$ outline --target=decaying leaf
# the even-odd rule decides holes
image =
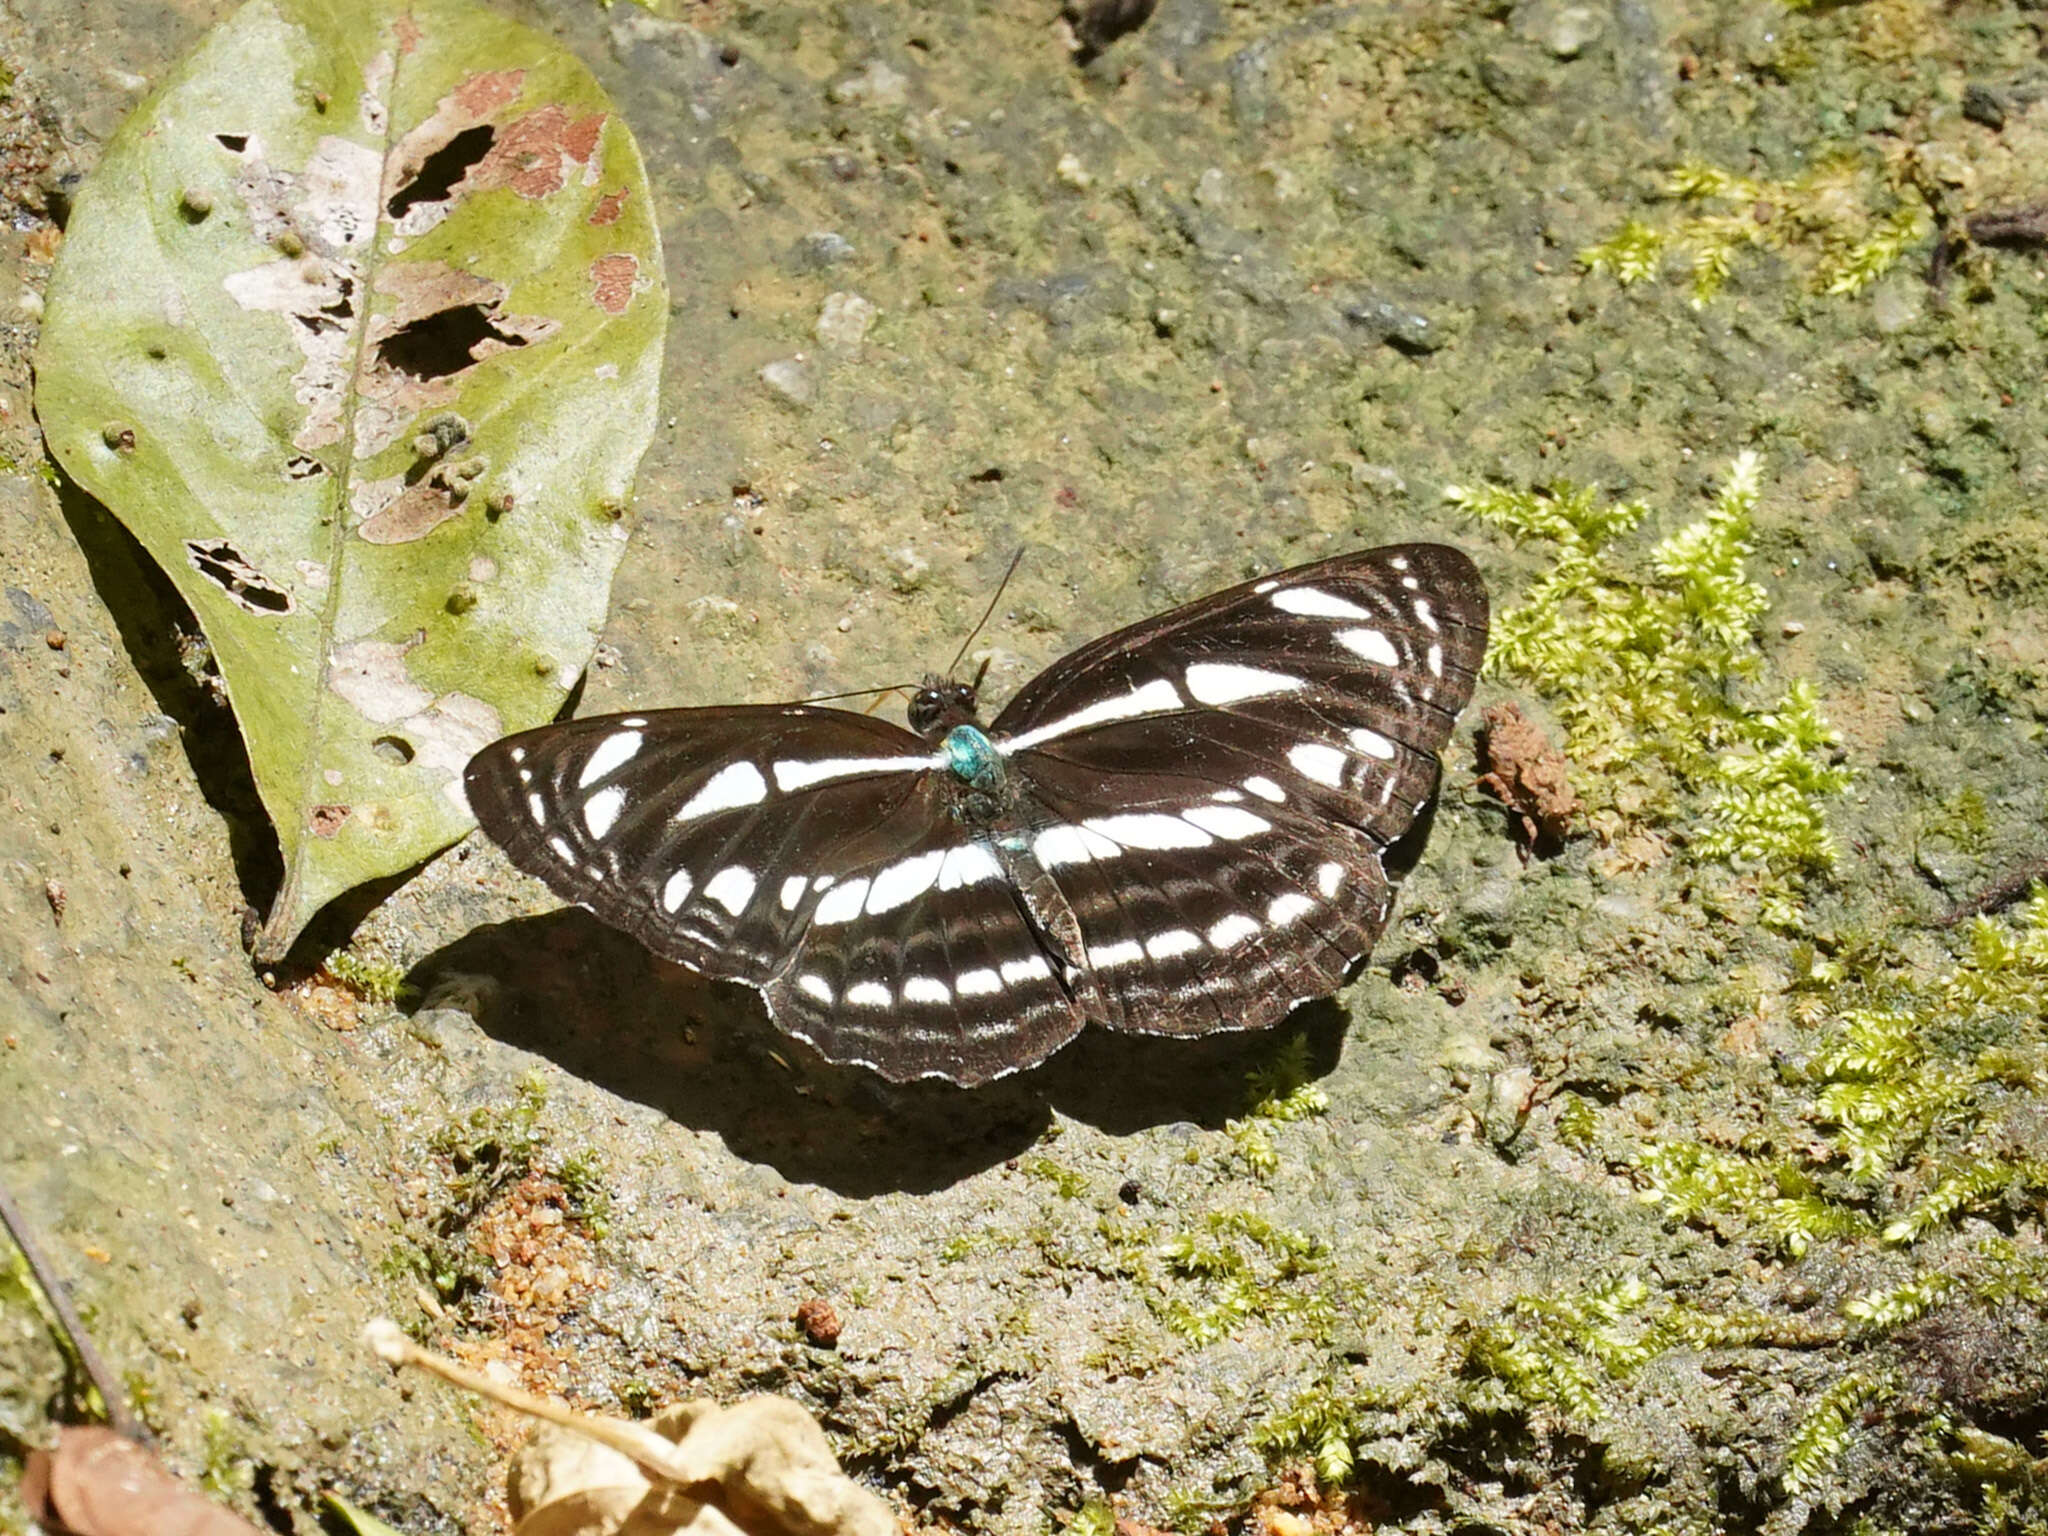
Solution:
[[[390,1364],[415,1366],[542,1421],[510,1469],[509,1494],[518,1536],[672,1536],[897,1536],[897,1524],[884,1502],[841,1472],[822,1430],[802,1408],[786,1399],[758,1395],[728,1407],[701,1400],[672,1406],[644,1424],[582,1413],[493,1381],[415,1345],[394,1324],[379,1320],[367,1333],[373,1348]]]
[[[128,526],[177,583],[207,632],[282,846],[287,876],[259,943],[259,958],[280,957],[314,910],[353,884],[408,868],[468,830],[459,772],[477,745],[551,717],[591,654],[626,531],[619,516],[652,424],[666,304],[651,200],[633,138],[585,69],[544,37],[461,0],[255,0],[221,24],[124,126],[79,194],[51,288],[37,367],[37,407],[54,456]]]
[[[1477,786],[1502,802],[1519,828],[1525,849],[1552,850],[1564,840],[1572,821],[1584,809],[1569,783],[1569,761],[1512,700],[1486,708],[1477,736],[1481,774]]]
[[[81,1536],[263,1536],[261,1530],[175,1478],[148,1449],[117,1431],[98,1425],[61,1427],[55,1450],[31,1452],[21,1488],[23,1502],[39,1525],[52,1532]]]

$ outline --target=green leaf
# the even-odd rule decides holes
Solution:
[[[403,1536],[398,1530],[358,1507],[337,1493],[330,1491],[322,1493],[322,1503],[344,1522],[358,1536]]]
[[[624,542],[630,476],[652,433],[666,303],[654,210],[636,144],[588,71],[543,36],[459,0],[255,0],[218,27],[123,127],[80,193],[52,285],[37,366],[37,406],[52,452],[70,475],[125,523],[175,581],[205,629],[246,740],[256,784],[277,829],[287,871],[258,948],[277,959],[321,905],[357,883],[405,870],[472,826],[459,779],[468,757],[491,738],[550,719],[592,653]]]

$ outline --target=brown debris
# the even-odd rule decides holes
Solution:
[[[337,834],[351,812],[351,806],[343,804],[320,804],[312,807],[309,814],[309,828],[316,837],[331,838]]]
[[[622,188],[598,198],[587,221],[591,226],[606,226],[618,221],[630,194],[630,189]]]
[[[1283,1468],[1277,1484],[1256,1496],[1244,1525],[1246,1536],[1360,1536],[1379,1528],[1386,1511],[1366,1492],[1322,1488],[1312,1466],[1302,1463]]]
[[[1513,701],[1487,708],[1477,735],[1479,788],[1497,798],[1514,818],[1526,848],[1553,852],[1566,836],[1571,819],[1584,809],[1569,784],[1567,759]]]
[[[1953,906],[1938,921],[1941,927],[1950,928],[1970,919],[2000,910],[2027,896],[2036,883],[2048,881],[2048,858],[2036,858],[2006,874],[1973,896]]]
[[[804,1301],[797,1310],[796,1319],[806,1338],[812,1345],[827,1348],[836,1346],[842,1332],[842,1324],[833,1306],[821,1296]]]
[[[591,264],[590,273],[593,284],[593,297],[598,307],[615,316],[626,309],[632,298],[639,269],[636,256],[621,253],[600,257]]]
[[[76,1536],[261,1536],[259,1529],[175,1478],[146,1447],[105,1426],[61,1427],[55,1450],[31,1452],[19,1492],[33,1519],[47,1530]]]
[[[673,1404],[644,1423],[576,1412],[557,1400],[512,1388],[416,1345],[395,1324],[379,1318],[365,1330],[366,1341],[389,1365],[415,1367],[540,1423],[510,1470],[508,1493],[519,1536],[737,1536],[900,1536],[900,1526],[885,1502],[841,1471],[822,1429],[808,1413],[788,1399],[756,1395],[726,1408],[708,1399]]]

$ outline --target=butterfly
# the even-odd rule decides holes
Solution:
[[[863,1065],[896,1082],[935,1076],[966,1087],[1040,1063],[1088,1025],[1181,1037],[1270,1027],[1301,1002],[1333,992],[1381,933],[1436,796],[1440,753],[1471,694],[1488,635],[1488,596],[1470,559],[1449,547],[1416,542],[1345,554],[1244,583],[1094,640],[1042,670],[986,725],[978,717],[977,685],[929,675],[908,704],[908,729],[858,713],[805,703],[676,709],[582,719],[510,735],[475,755],[464,780],[479,825],[522,868],[667,960],[759,990],[773,1021],[835,1063]]]

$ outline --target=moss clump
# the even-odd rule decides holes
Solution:
[[[2038,891],[2011,922],[1979,917],[1967,932],[1965,952],[1951,970],[1930,979],[1917,978],[1901,956],[1876,947],[1834,962],[1809,952],[1795,995],[1799,1015],[1820,1030],[1822,1043],[1810,1057],[1782,1069],[1791,1104],[1780,1106],[1780,1123],[1760,1144],[1730,1150],[1679,1140],[1646,1148],[1636,1165],[1644,1199],[1677,1220],[1714,1225],[1724,1231],[1751,1225],[1796,1257],[1820,1240],[1878,1240],[1891,1247],[1912,1247],[1975,1212],[2021,1205],[2048,1187],[2048,1159],[2010,1150],[2030,1144],[2022,1122],[2036,1107],[2048,1057],[2048,893]],[[1900,1291],[1854,1300],[1844,1311],[1863,1323],[1903,1323],[1924,1314],[1949,1287],[1917,1292],[1922,1276]]]
[[[1786,252],[1807,267],[1811,289],[1826,295],[1855,295],[1896,266],[1908,250],[1931,236],[1935,221],[1905,162],[1887,172],[1858,157],[1836,156],[1795,178],[1774,181],[1742,176],[1702,162],[1683,163],[1666,181],[1661,192],[1676,212],[1654,224],[1631,217],[1609,237],[1578,252],[1582,269],[1611,276],[1624,288],[1650,281],[1674,261],[1688,273],[1691,305],[1702,308],[1721,292],[1739,255],[1752,249]]]
[[[1328,1095],[1312,1081],[1306,1041],[1298,1036],[1285,1041],[1269,1061],[1248,1075],[1247,1084],[1254,1102],[1244,1117],[1228,1121],[1225,1128],[1237,1155],[1249,1170],[1261,1178],[1270,1177],[1281,1166],[1278,1150],[1271,1133],[1271,1126],[1302,1121],[1322,1115],[1328,1108]]]
[[[1035,1156],[1022,1163],[1021,1169],[1027,1176],[1047,1184],[1063,1199],[1073,1200],[1085,1197],[1089,1191],[1088,1179],[1080,1172],[1045,1156]]]
[[[1850,1442],[1858,1413],[1880,1393],[1880,1383],[1863,1372],[1851,1371],[1824,1389],[1788,1441],[1779,1483],[1788,1497],[1797,1498],[1813,1490],[1834,1466]]]
[[[1166,1326],[1193,1343],[1208,1343],[1226,1337],[1245,1322],[1289,1318],[1312,1333],[1327,1324],[1331,1302],[1316,1290],[1290,1283],[1325,1269],[1330,1255],[1321,1240],[1248,1211],[1210,1212],[1196,1228],[1167,1237],[1155,1250],[1167,1274],[1179,1280],[1201,1282],[1191,1296],[1185,1286],[1161,1292],[1155,1309]]]
[[[348,949],[336,949],[323,960],[321,969],[365,1001],[387,1006],[393,1005],[413,991],[406,982],[403,968],[387,960],[362,956]]]
[[[1835,762],[1836,740],[1809,685],[1797,680],[1767,704],[1744,703],[1741,687],[1754,684],[1763,669],[1754,629],[1769,597],[1747,572],[1751,516],[1762,492],[1759,460],[1749,452],[1737,457],[1703,518],[1655,545],[1639,560],[1625,561],[1615,547],[1650,511],[1642,502],[1602,502],[1591,488],[1560,485],[1543,492],[1450,487],[1445,496],[1462,511],[1509,531],[1519,541],[1555,545],[1555,567],[1496,622],[1487,670],[1527,681],[1548,700],[1568,734],[1567,750],[1581,771],[1595,827],[1607,838],[1677,819],[1679,793],[1703,797],[1686,846],[1690,858],[1730,865],[1753,889],[1764,922],[1778,927],[1798,926],[1801,882],[1834,864],[1835,848],[1826,823],[1825,801],[1847,787],[1851,774]]]

